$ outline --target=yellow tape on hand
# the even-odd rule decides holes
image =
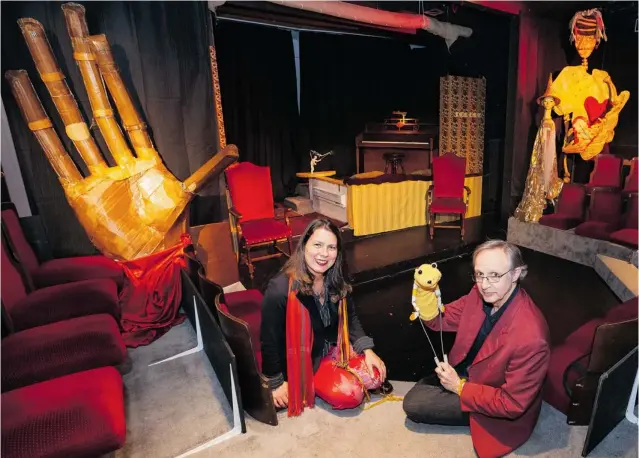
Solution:
[[[77,123],[66,126],[66,132],[69,138],[73,141],[80,141],[88,139],[90,136],[90,134],[86,123]]]

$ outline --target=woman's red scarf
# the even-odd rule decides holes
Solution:
[[[287,377],[288,381],[288,416],[299,416],[303,411],[305,407],[313,408],[315,403],[314,375],[312,358],[313,332],[309,312],[297,298],[297,291],[292,288],[293,281],[289,277],[289,283],[286,316]],[[339,359],[336,363],[346,368],[350,359],[350,348],[348,328],[348,319],[346,309],[346,298],[341,298],[338,309],[338,340],[337,345],[340,350]],[[329,300],[328,296],[325,300]]]

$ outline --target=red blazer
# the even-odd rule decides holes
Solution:
[[[542,398],[542,388],[550,359],[549,332],[545,319],[526,292],[520,287],[519,291],[495,325],[468,370],[468,380],[463,387],[460,399],[462,411],[469,412],[471,435],[474,447],[480,457],[496,457],[505,455],[525,443],[532,433],[540,413]],[[458,332],[449,356],[449,362],[453,367],[463,360],[471,348],[485,318],[480,294],[475,285],[469,294],[447,305],[443,316],[442,325],[444,331]],[[434,330],[439,330],[439,317],[424,323]]]

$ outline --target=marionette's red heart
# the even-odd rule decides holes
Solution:
[[[607,99],[600,103],[594,97],[590,96],[585,99],[584,103],[584,107],[588,115],[589,121],[590,126],[597,120],[601,118],[606,112],[609,104],[609,100]]]

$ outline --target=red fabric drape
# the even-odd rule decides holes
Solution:
[[[127,347],[136,347],[149,344],[164,334],[172,327],[183,322],[186,317],[178,315],[181,300],[182,288],[180,273],[181,268],[185,267],[184,248],[192,243],[189,235],[185,234],[181,239],[181,243],[172,248],[138,259],[121,263],[127,278],[125,285],[120,296],[122,307],[121,325],[123,330],[123,337]]]

